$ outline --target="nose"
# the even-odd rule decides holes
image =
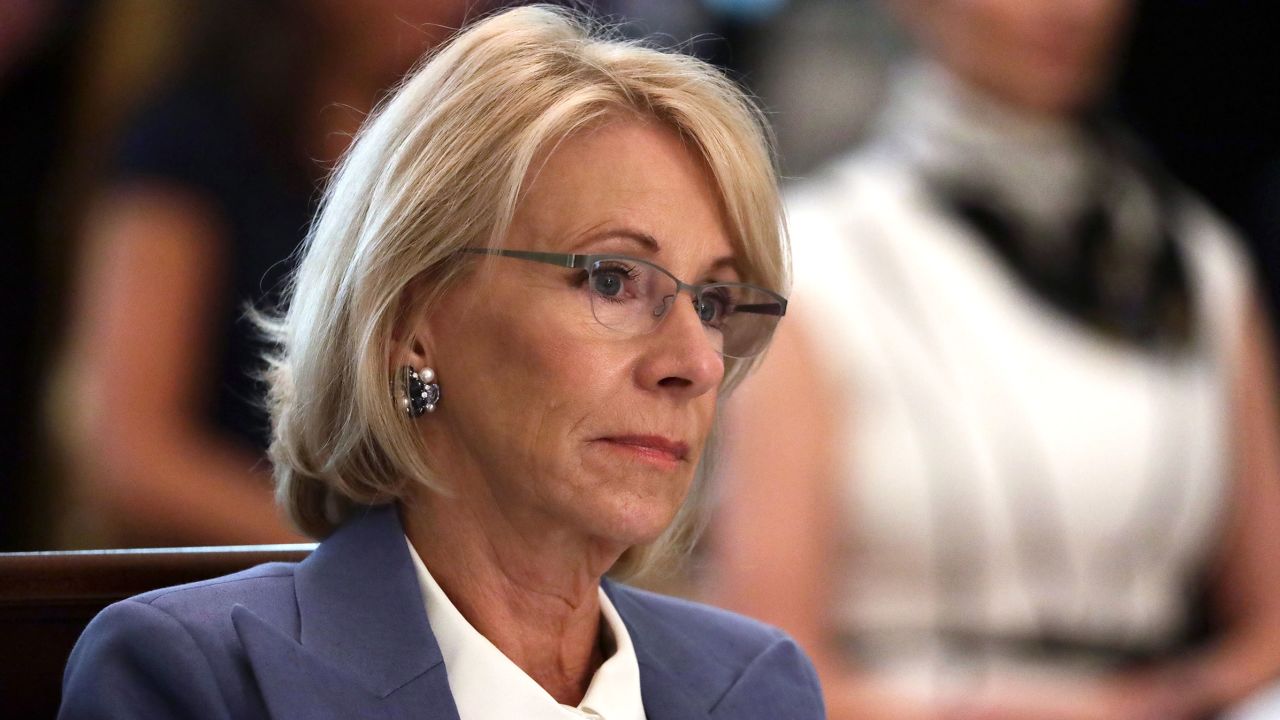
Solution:
[[[639,367],[639,380],[645,387],[682,398],[693,398],[718,389],[724,374],[724,361],[721,352],[708,335],[708,331],[698,316],[695,306],[683,293],[664,299],[665,310],[657,327],[643,338],[648,345]]]

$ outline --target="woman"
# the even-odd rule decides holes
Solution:
[[[1248,269],[1229,233],[1195,200],[1142,158],[1113,126],[1093,113],[1128,6],[1122,0],[902,0],[893,4],[925,55],[900,77],[873,142],[797,193],[788,207],[796,258],[795,316],[759,376],[743,389],[718,544],[727,606],[787,628],[816,660],[833,718],[1197,718],[1239,707],[1280,675],[1280,491],[1270,350],[1252,301]],[[1208,589],[1213,630],[1196,637],[1195,592]]]
[[[462,22],[468,2],[384,0],[361,4],[308,0],[222,0],[193,3],[192,42],[181,71],[144,103],[123,134],[86,228],[84,270],[65,364],[70,422],[57,424],[77,464],[72,474],[78,511],[63,524],[64,542],[79,546],[197,545],[278,542],[296,538],[273,504],[266,454],[270,431],[259,373],[264,345],[243,307],[276,300],[315,210],[316,192],[367,112],[422,54]],[[138,44],[131,25],[127,43]]]
[[[594,38],[571,15],[527,7],[497,15],[462,33],[414,74],[361,132],[330,186],[298,272],[288,313],[273,329],[284,347],[272,369],[274,445],[280,500],[299,527],[324,541],[307,560],[152,593],[110,607],[90,625],[68,662],[63,718],[133,717],[676,718],[816,718],[824,715],[816,677],[802,653],[781,633],[725,613],[633,590],[601,577],[608,571],[631,573],[688,539],[698,472],[721,392],[733,386],[766,345],[784,309],[785,264],[775,180],[759,114],[731,83],[695,59]]]

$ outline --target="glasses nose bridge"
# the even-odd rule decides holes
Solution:
[[[663,269],[662,274],[669,283],[668,292],[664,292],[659,299],[660,301],[654,308],[653,312],[655,327],[665,319],[679,294],[687,292],[696,309],[702,289],[701,285],[686,283]],[[673,285],[674,289],[670,290]]]

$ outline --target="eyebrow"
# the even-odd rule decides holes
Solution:
[[[651,253],[656,254],[660,251],[661,247],[657,240],[649,234],[628,228],[619,228],[613,227],[588,234],[581,242],[576,245],[574,249],[612,238],[628,240],[640,246]]]
[[[629,228],[623,228],[610,228],[587,235],[582,242],[574,247],[578,248],[612,238],[618,238],[630,241],[656,256],[661,250],[661,245],[652,235]],[[712,262],[709,268],[709,273],[724,269],[733,270],[740,278],[743,274],[738,267],[737,259],[732,256],[723,256]]]

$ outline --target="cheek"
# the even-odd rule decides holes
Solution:
[[[626,377],[626,368],[607,343],[590,341],[594,328],[571,327],[545,319],[551,316],[533,309],[493,317],[477,325],[478,342],[473,352],[458,360],[463,374],[482,380],[469,389],[467,402],[476,408],[477,421],[489,426],[496,442],[524,456],[524,461],[541,465],[564,463],[562,448],[582,440],[577,435],[587,432],[593,418],[618,410]]]
[[[507,349],[507,356],[514,360],[513,364],[521,366],[520,373],[526,375],[530,397],[540,399],[542,408],[552,415],[578,420],[597,411],[608,411],[612,404],[621,402],[621,392],[626,378],[624,360],[615,356],[607,345],[584,341],[581,332],[562,331],[548,333],[540,331]]]

